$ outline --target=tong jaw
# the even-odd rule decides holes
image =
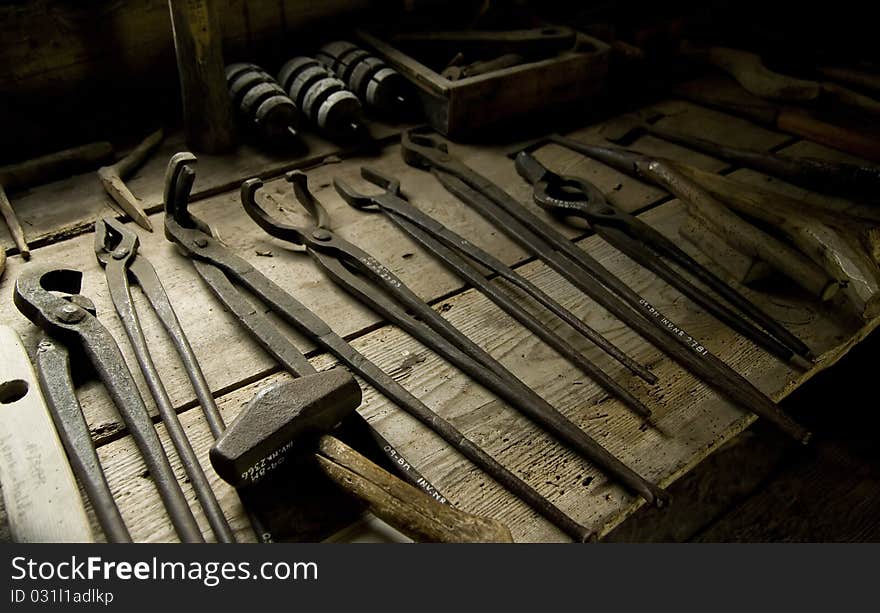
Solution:
[[[94,247],[98,260],[104,266],[111,260],[125,260],[135,255],[139,246],[139,238],[137,234],[127,228],[117,220],[106,217],[95,222],[95,240]]]
[[[383,173],[374,168],[365,166],[361,168],[361,175],[366,181],[383,189],[383,193],[372,195],[367,195],[357,191],[342,179],[334,178],[333,183],[337,192],[350,206],[363,210],[374,210],[378,200],[384,196],[388,196],[399,199],[404,199],[402,194],[399,180]]]
[[[428,169],[435,165],[434,160],[449,160],[448,145],[432,134],[425,133],[425,128],[414,128],[403,132],[401,136],[401,150],[403,159],[407,164],[417,167]]]
[[[297,200],[315,222],[313,226],[306,228],[297,226],[279,221],[267,212],[257,201],[257,193],[264,185],[262,180],[258,178],[251,178],[242,183],[240,194],[241,201],[246,213],[269,235],[284,241],[299,245],[305,245],[318,230],[329,230],[329,217],[325,209],[309,190],[307,177],[303,172],[293,171],[286,174],[285,178],[293,187],[294,193]]]
[[[49,333],[70,329],[90,314],[94,314],[94,306],[91,301],[80,295],[83,273],[75,269],[65,268],[56,264],[44,264],[39,266],[31,266],[16,279],[13,300],[19,311],[40,328]],[[62,297],[53,292],[67,294]]]
[[[197,161],[196,156],[189,152],[178,152],[170,158],[166,171],[164,185],[165,235],[170,241],[177,242],[170,230],[170,225],[175,225],[189,229],[196,229],[210,236],[214,236],[214,232],[209,225],[192,215],[188,211],[189,200],[195,178],[194,166]]]

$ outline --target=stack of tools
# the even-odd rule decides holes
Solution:
[[[316,59],[298,55],[286,62],[279,72],[278,81],[287,93],[295,102],[311,123],[329,138],[335,141],[349,142],[363,137],[366,133],[366,128],[363,123],[361,103],[355,95],[346,88],[346,84],[336,77]]]
[[[275,148],[294,147],[302,146],[296,133],[300,122],[299,108],[273,77],[255,64],[243,63],[237,63],[226,66],[226,78],[232,105],[237,112],[243,129],[254,137],[263,145]]]
[[[811,434],[787,415],[766,395],[711,353],[701,342],[586,253],[488,179],[449,153],[447,145],[434,137],[410,130],[402,138],[402,153],[406,163],[432,172],[441,184],[525,249],[539,258],[641,336],[737,404],[769,420],[795,439],[804,443],[809,441]],[[605,204],[595,188],[585,181],[558,180],[541,168],[521,167],[520,172],[535,184],[535,199],[573,212],[581,205],[592,204],[599,219],[615,217],[616,211]],[[763,332],[756,329],[754,334],[766,337],[766,345],[787,361],[807,368],[810,364],[811,352],[802,342],[748,304],[729,293],[727,300],[734,299],[740,309],[763,328]],[[615,238],[614,245],[656,273],[655,255],[643,241],[649,237],[637,223],[628,227],[613,222],[606,231]],[[551,179],[556,186],[546,201],[542,195]],[[676,259],[675,250],[667,250],[666,256]],[[655,242],[650,247],[662,250],[663,244]]]
[[[346,41],[334,41],[323,46],[316,55],[317,59],[328,69],[335,73],[360,100],[372,111],[378,115],[387,118],[397,118],[409,111],[412,96],[409,84],[404,77],[385,62],[354,44]]]
[[[776,269],[822,300],[829,300],[839,293],[843,295],[848,309],[861,318],[870,319],[880,314],[880,271],[877,266],[879,213],[861,205],[852,212],[831,213],[817,205],[770,190],[749,185],[678,162],[641,156],[606,147],[593,147],[557,137],[556,141],[595,158],[654,182],[682,198],[692,213],[682,230],[686,237],[741,282],[755,282]],[[623,122],[620,133],[604,132],[609,140],[629,147],[640,135],[648,134],[767,174],[807,189],[866,202],[876,201],[880,182],[880,168],[864,164],[826,161],[808,157],[791,157],[734,147],[661,126],[662,114],[633,115],[630,122]],[[751,226],[746,219],[763,226],[767,231]],[[731,216],[728,208],[739,214]]]
[[[277,326],[238,291],[233,282],[242,286],[269,306],[278,317],[318,344],[407,412],[433,431],[498,482],[576,540],[583,541],[591,538],[591,532],[574,520],[465,436],[449,422],[433,411],[331,330],[327,324],[293,297],[216,240],[209,225],[188,212],[188,197],[195,175],[192,165],[195,159],[191,154],[177,154],[169,164],[166,187],[166,235],[194,264],[197,272],[217,297],[286,369],[297,376],[309,376],[315,370]],[[326,227],[328,219],[325,210],[308,194],[302,173],[291,177],[303,204],[315,221],[315,227],[300,228],[278,224],[252,200],[261,185],[260,180],[251,180],[242,185],[242,200],[248,212],[259,225],[274,235],[306,245],[310,255],[349,291],[370,294],[373,305],[386,304],[391,311],[401,310],[394,302],[404,297],[415,308],[419,300],[376,260],[332,234]],[[479,372],[482,380],[491,382],[492,388],[535,414],[547,413],[546,421],[590,455],[594,455],[645,497],[660,504],[666,499],[661,490],[642,479],[592,440],[521,383],[470,343],[467,355],[453,344],[462,339],[459,333],[454,341],[440,340],[445,355],[457,355],[459,363],[471,362],[467,372]],[[387,289],[399,288],[390,299],[346,268],[346,263]],[[401,476],[430,494],[437,491],[422,478],[414,478],[407,462]],[[396,454],[390,446],[385,445],[386,453]]]

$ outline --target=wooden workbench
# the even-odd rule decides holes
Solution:
[[[410,287],[609,450],[647,478],[667,486],[756,419],[730,404],[591,302],[543,264],[535,261],[447,192],[429,174],[403,164],[392,126],[380,127],[389,142],[375,159],[347,158],[327,144],[314,142],[308,159],[272,159],[244,149],[230,158],[207,158],[200,163],[193,212],[217,228],[226,244],[324,318],[336,331],[464,433],[577,520],[603,536],[641,506],[641,500],[606,479],[605,475],[405,334],[347,296],[322,275],[308,256],[268,237],[245,215],[238,201],[237,181],[253,174],[274,178],[288,168],[306,167],[313,190],[329,211],[334,229],[381,260]],[[658,375],[659,383],[650,387],[558,323],[540,316],[652,408],[660,429],[639,430],[640,420],[477,292],[463,287],[460,281],[380,216],[350,209],[329,184],[335,175],[362,186],[358,173],[364,163],[398,177],[410,201],[513,266]],[[559,229],[703,342],[711,351],[777,400],[834,362],[878,324],[850,320],[785,287],[767,294],[746,290],[747,295],[806,341],[820,359],[811,372],[797,373],[702,313],[676,292],[594,236],[556,224]],[[168,156],[182,146],[171,138],[129,185],[147,201],[156,233],[139,232],[142,254],[154,264],[196,352],[222,412],[229,421],[262,386],[286,376],[218,304],[191,266],[162,235],[161,182]],[[460,508],[506,521],[516,541],[566,541],[566,536],[366,385],[361,413]],[[95,259],[89,225],[99,215],[115,214],[94,175],[83,175],[12,197],[31,240],[37,245],[32,262],[56,262],[84,270],[83,292],[95,301],[99,317],[117,339],[130,365],[136,364],[109,298],[102,269]],[[114,494],[135,541],[176,541],[154,486],[130,437],[125,433],[113,405],[100,386],[88,383],[81,389],[81,401]],[[159,325],[135,290],[149,345],[183,424],[240,539],[253,540],[235,493],[215,476],[206,458],[211,438],[184,372]],[[662,192],[557,146],[545,146],[537,156],[554,171],[587,177],[622,205],[693,252],[677,235],[684,208]],[[670,100],[655,105],[671,115],[665,122],[734,145],[841,158],[841,154],[686,102]],[[530,190],[499,147],[451,145],[451,151],[529,206]],[[30,264],[14,255],[0,284],[0,322],[13,326],[33,346],[37,330],[12,306],[12,283]],[[731,170],[725,163],[646,136],[632,148],[689,162],[711,171]],[[267,181],[268,200],[297,220],[297,205],[283,179]],[[336,362],[292,331],[291,337],[321,371]],[[575,138],[599,142],[613,120],[570,133]],[[188,483],[182,486],[208,539],[211,533]],[[752,171],[734,170],[732,176],[759,182],[772,181]],[[172,464],[183,482],[183,471],[172,453]],[[772,180],[781,189],[803,192]],[[156,427],[167,445],[164,425]],[[5,233],[0,244],[12,246]],[[143,392],[147,388],[134,368]]]

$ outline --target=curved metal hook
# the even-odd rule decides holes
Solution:
[[[341,178],[333,178],[333,186],[342,199],[351,206],[363,210],[376,211],[378,205],[376,201],[379,195],[367,195],[357,191]],[[386,193],[398,198],[402,198],[399,180],[384,174],[372,167],[361,167],[361,176],[367,181],[384,189]]]
[[[295,195],[298,200],[316,222],[315,228],[330,229],[330,221],[329,216],[323,206],[314,196],[309,189],[308,184],[308,178],[306,174],[299,171],[292,171],[285,174],[285,179],[293,185]]]
[[[139,238],[137,234],[128,229],[120,221],[110,218],[105,218],[95,221],[95,242],[94,246],[97,258],[101,264],[106,265],[111,257],[118,260],[124,259],[135,254],[139,246]]]
[[[240,191],[240,198],[244,209],[250,218],[268,234],[279,239],[300,245],[304,244],[303,236],[304,230],[293,225],[280,222],[271,216],[257,201],[256,194],[264,185],[262,180],[258,178],[251,178],[242,183]]]

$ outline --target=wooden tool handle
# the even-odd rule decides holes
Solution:
[[[164,131],[160,128],[150,134],[126,155],[110,167],[120,178],[125,179],[139,166],[144,162],[147,157],[160,143],[164,136]]]
[[[811,211],[809,205],[768,190],[762,190],[730,178],[707,172],[688,165],[677,164],[676,168],[732,209],[777,228],[787,236],[801,251],[815,262],[832,278],[844,282],[843,292],[857,315],[867,320],[880,314],[880,282],[877,269],[868,253],[860,248],[858,236],[851,236],[833,223],[826,223]]]
[[[762,260],[800,285],[812,295],[822,300],[830,300],[839,286],[814,263],[802,254],[739,217],[699,185],[683,176],[669,164],[655,160],[639,166],[639,171],[661,185],[685,203],[690,214],[701,218],[708,226],[713,228],[731,245],[745,254]]]
[[[722,47],[711,47],[703,50],[685,43],[681,46],[682,54],[702,59],[729,73],[749,92],[762,98],[787,101],[804,102],[816,100],[820,94],[820,87],[817,82],[799,79],[780,74],[768,69],[757,54],[740,50]]]
[[[184,119],[188,144],[193,150],[209,153],[221,153],[232,149],[235,144],[233,117],[231,104],[227,91],[221,45],[222,41],[219,13],[215,0],[169,0],[177,62],[182,94]]]
[[[374,514],[416,541],[437,542],[512,542],[512,537],[508,528],[496,520],[469,514],[438,502],[421,491],[393,476],[351,448],[332,436],[325,435],[320,438],[316,458],[327,476],[344,489],[366,503]]]
[[[22,257],[26,260],[30,258],[30,250],[23,229],[3,187],[2,183],[0,183],[0,212],[5,220],[10,233]],[[5,265],[5,249],[4,251],[3,260]]]
[[[89,523],[77,485],[41,393],[35,373],[19,337],[12,328],[0,325],[0,344],[3,348],[0,358],[0,477],[5,505],[13,538],[18,542],[92,542],[93,538]]]
[[[0,183],[6,188],[11,190],[48,182],[77,172],[92,170],[113,154],[113,146],[107,142],[96,142],[57,152],[22,162],[0,167]]]
[[[875,162],[880,163],[880,140],[874,136],[818,120],[805,111],[785,108],[780,111],[777,117],[777,126],[780,130],[801,136],[807,139]]]
[[[679,234],[697,248],[731,276],[739,283],[747,285],[766,279],[772,274],[772,269],[764,262],[752,256],[744,254],[732,246],[712,228],[708,227],[701,219],[689,215],[679,229]]]

